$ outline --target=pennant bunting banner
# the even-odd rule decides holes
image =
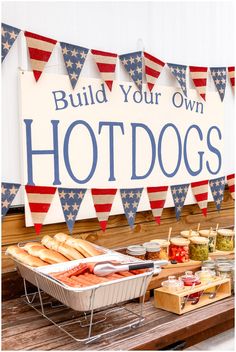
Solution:
[[[147,84],[150,91],[152,91],[153,88],[160,74],[162,69],[165,65],[165,63],[153,56],[145,52],[144,53],[144,59],[146,78]]]
[[[113,80],[114,82],[115,76],[115,72],[117,60],[117,54],[108,52],[105,52],[97,50],[92,49],[91,52],[97,65],[99,71],[103,80],[104,80],[110,91],[112,90]]]
[[[67,188],[58,188],[58,191],[61,204],[65,220],[70,233],[72,233],[75,221],[83,199],[87,189]]]
[[[49,209],[55,193],[56,191],[56,187],[36,186],[26,185],[25,188],[27,194],[29,206],[36,233],[39,234],[41,230],[44,220]]]
[[[126,217],[129,224],[131,228],[133,228],[135,220],[137,210],[140,200],[142,194],[143,188],[131,188],[129,189],[120,189],[120,193],[123,206]]]
[[[231,84],[231,85],[233,89],[234,92],[235,84],[235,67],[233,66],[230,67],[228,67],[228,74]]]
[[[1,193],[2,211],[2,217],[4,217],[7,213],[9,209],[11,204],[15,197],[21,185],[20,184],[12,183],[2,183],[1,186]]]
[[[84,64],[88,53],[89,49],[82,47],[62,42],[60,42],[61,47],[64,60],[65,64],[70,80],[73,89],[74,89],[78,80]]]
[[[160,225],[160,221],[166,198],[168,189],[168,186],[163,186],[159,187],[147,187],[147,191],[149,199],[150,205],[152,212],[154,218],[158,225],[159,223]]]
[[[177,80],[180,85],[181,88],[185,96],[187,96],[186,79],[186,72],[187,66],[183,65],[174,64],[170,63],[168,63],[170,70],[173,75]]]
[[[2,23],[1,26],[1,46],[2,50],[1,57],[1,62],[3,62],[3,61],[9,52],[11,48],[18,36],[21,31],[20,29],[10,26],[6,24]]]
[[[225,176],[209,180],[209,183],[212,194],[216,207],[218,211],[220,210],[222,201],[223,201],[225,185]]]
[[[206,216],[207,214],[207,210],[208,192],[208,180],[204,180],[204,181],[195,182],[191,183],[192,191],[199,206],[202,211],[203,215]]]
[[[57,42],[56,40],[45,37],[44,37],[40,35],[25,31],[25,35],[30,57],[31,65],[34,75],[36,82],[39,79],[47,62],[48,62],[55,45]]]
[[[207,72],[208,68],[207,67],[203,67],[189,66],[190,74],[190,76],[192,79],[197,91],[202,98],[202,99],[206,100],[206,95],[207,77]]]
[[[139,52],[134,52],[126,54],[120,55],[119,57],[125,69],[128,73],[131,78],[137,86],[140,91],[142,90],[142,51],[137,51]]]
[[[116,195],[117,189],[91,189],[91,193],[93,198],[94,205],[97,216],[102,230],[105,231],[107,224],[107,223],[112,206],[115,195]]]
[[[177,220],[179,220],[181,215],[182,207],[183,209],[184,204],[187,194],[189,186],[189,184],[181,184],[183,185],[179,185],[171,186],[171,191],[175,207],[175,211]]]
[[[229,189],[230,192],[233,199],[235,199],[235,174],[229,174],[231,175],[227,175],[227,181]]]
[[[221,101],[225,100],[224,99],[226,84],[226,67],[212,67],[211,69],[210,67],[211,74],[218,92],[220,96]]]

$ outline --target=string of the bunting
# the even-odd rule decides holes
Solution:
[[[87,190],[86,188],[59,188],[53,187],[25,185],[25,189],[32,218],[36,233],[39,234],[57,190],[60,201],[61,207],[69,232],[72,233],[75,222]],[[217,211],[220,211],[224,195],[226,182],[228,185],[230,194],[235,200],[235,174],[226,175],[214,179],[201,181],[185,184],[169,186],[175,208],[176,219],[179,220],[181,216],[181,212],[186,200],[187,194],[190,188],[203,215],[207,216],[208,187],[210,188]],[[105,231],[114,200],[117,193],[117,189],[91,189],[91,194],[95,210],[101,229]],[[136,215],[143,192],[144,188],[121,188],[119,192],[125,215],[130,227],[134,227]],[[154,219],[159,225],[161,218],[169,187],[167,186],[159,186],[155,187],[147,187],[146,191]],[[3,182],[1,186],[2,212],[2,219],[6,215],[13,201],[21,186],[20,184]]]
[[[50,58],[56,44],[59,42],[62,50],[62,55],[72,88],[74,89],[78,81],[85,62],[90,50],[101,76],[110,91],[112,90],[112,85],[115,78],[115,72],[118,56],[123,67],[137,87],[141,92],[143,81],[143,68],[144,68],[148,90],[151,92],[157,81],[166,63],[162,61],[158,58],[146,52],[138,51],[120,55],[95,49],[89,49],[76,45],[62,42],[33,33],[25,31],[25,35],[32,69],[36,82],[38,81],[46,65]],[[226,85],[226,80],[227,74],[229,79],[234,93],[235,81],[235,66],[223,67],[202,67],[189,65],[189,74],[200,97],[206,101],[207,74],[209,70],[222,102],[224,100]],[[15,27],[2,23],[2,62],[6,57],[17,38],[21,30]],[[185,96],[187,96],[187,91],[186,78],[188,66],[179,64],[167,63],[168,68],[177,81]]]

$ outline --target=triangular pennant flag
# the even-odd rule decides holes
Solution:
[[[45,37],[40,35],[25,31],[25,35],[30,57],[31,62],[31,66],[34,74],[35,79],[37,82],[41,75],[46,64],[49,60],[49,59],[57,41],[53,39]]]
[[[179,220],[181,213],[187,194],[189,186],[189,184],[183,184],[179,185],[171,186],[171,191],[175,207],[176,218]]]
[[[120,193],[124,210],[127,220],[131,228],[133,228],[135,220],[137,210],[140,200],[142,194],[143,188],[131,188],[127,189],[120,189]]]
[[[186,72],[187,66],[183,65],[168,63],[169,69],[170,67],[171,72],[175,78],[176,78],[179,83],[182,90],[185,96],[187,96],[186,79]]]
[[[147,191],[149,199],[151,210],[152,208],[152,213],[154,218],[158,225],[159,224],[160,224],[161,215],[163,210],[167,194],[168,188],[168,186],[163,186],[159,187],[147,187]]]
[[[2,23],[1,26],[1,39],[2,45],[1,50],[2,48],[1,58],[1,62],[3,62],[3,61],[9,52],[11,48],[18,36],[21,31],[20,29],[10,26],[6,24]]]
[[[152,91],[153,88],[162,70],[162,69],[165,65],[166,64],[157,58],[151,55],[146,52],[144,52],[144,59],[146,78],[147,84],[150,91]]]
[[[218,211],[220,210],[222,201],[223,201],[225,185],[225,176],[221,177],[209,180],[209,183],[212,194],[216,207]]]
[[[234,92],[235,84],[235,67],[233,66],[230,67],[228,67],[228,74],[231,84],[231,85],[233,89]]]
[[[206,95],[207,77],[207,72],[208,68],[207,67],[203,67],[189,66],[190,72],[190,76],[192,79],[197,91],[202,98],[202,99],[206,100]]]
[[[92,49],[91,52],[97,65],[99,71],[101,75],[101,77],[105,82],[111,92],[112,88],[113,82],[115,78],[115,72],[117,60],[117,54],[108,52],[105,52],[97,50]]]
[[[230,192],[233,199],[235,199],[235,174],[229,174],[231,175],[227,175],[227,181],[229,189]]]
[[[4,217],[7,213],[9,209],[11,204],[15,197],[21,185],[20,184],[12,183],[7,183],[3,182],[1,185],[1,193],[2,211],[2,217]]]
[[[221,101],[223,101],[225,93],[226,83],[226,67],[212,67],[211,69],[210,67],[211,74],[214,81],[216,87],[220,96]]]
[[[126,54],[120,55],[119,56],[120,59],[126,71],[127,71],[131,78],[137,86],[139,90],[142,90],[142,51],[137,51],[139,52],[134,52]]]
[[[86,189],[69,188],[58,188],[58,191],[61,204],[65,220],[70,233],[72,233],[75,221],[83,199],[86,192]]]
[[[82,47],[62,42],[60,42],[61,47],[64,60],[65,64],[70,80],[73,90],[78,80],[84,64],[88,53],[89,49]]]
[[[36,233],[39,234],[41,230],[44,220],[49,209],[55,193],[56,191],[56,187],[36,186],[26,185],[25,188],[27,194],[29,206]]]
[[[99,222],[102,230],[105,231],[107,224],[107,223],[112,206],[113,201],[117,191],[117,189],[91,189],[91,193],[93,198],[94,205]]]
[[[202,212],[205,217],[207,214],[207,210],[208,192],[208,180],[204,180],[204,181],[195,182],[191,183],[191,186],[193,194]]]

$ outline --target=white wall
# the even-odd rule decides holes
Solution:
[[[144,49],[166,62],[190,65],[209,66],[229,66],[234,65],[234,17],[233,2],[170,2],[166,1],[154,2],[47,2],[11,2],[2,2],[2,21],[13,26],[66,42],[92,48],[115,52],[119,54]],[[8,182],[22,182],[21,172],[20,139],[18,112],[18,89],[17,68],[29,69],[29,64],[24,36],[22,32],[2,65],[2,180]],[[234,136],[235,119],[233,106],[234,100],[231,87],[228,82],[224,101],[225,111],[225,174],[231,173],[234,169]],[[59,45],[58,43],[44,72],[54,72],[66,74]],[[81,75],[87,77],[99,77],[94,63],[89,55]],[[159,79],[159,85],[166,85],[179,86],[171,75],[166,67]],[[117,68],[117,77],[128,81],[129,77]],[[15,199],[14,204],[23,204],[23,191]],[[215,90],[214,84],[209,74],[208,83],[208,90]],[[193,89],[191,81],[186,83]]]

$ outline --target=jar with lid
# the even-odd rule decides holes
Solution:
[[[216,266],[217,275],[222,278],[230,278],[231,282],[231,289],[233,292],[234,288],[234,268],[233,264],[228,262],[229,263],[225,263],[221,262],[223,263],[218,263]]]
[[[174,237],[170,240],[169,253],[169,258],[171,261],[175,261],[179,263],[181,263],[185,262],[189,260],[189,245],[190,241],[186,239],[179,237]]]
[[[185,231],[181,231],[180,234],[182,237],[189,239],[189,238],[199,236],[199,233],[197,231],[187,230],[183,230]]]
[[[158,243],[150,242],[145,242],[143,245],[143,246],[146,250],[146,254],[145,259],[150,260],[159,260],[160,258],[160,247]]]
[[[194,287],[201,284],[201,282],[198,276],[194,275],[192,271],[186,271],[184,275],[179,278],[184,282],[184,286],[194,286]],[[188,298],[188,300],[191,300],[198,301],[201,295],[201,293],[200,291],[189,295]]]
[[[200,280],[202,284],[207,284],[215,281],[216,273],[213,273],[210,269],[206,267],[202,267],[202,269],[201,270],[196,272],[195,275],[199,277],[199,281]],[[215,292],[215,286],[214,286],[207,289],[203,292],[207,292],[211,293]]]
[[[191,237],[190,240],[189,251],[190,255],[190,259],[198,261],[204,261],[208,259],[208,254],[209,252],[208,247],[209,239],[205,238],[198,236],[200,237]]]
[[[128,246],[126,250],[126,254],[142,260],[145,260],[146,251],[145,247],[144,247],[141,245],[136,245],[132,246]]]
[[[217,231],[216,245],[216,249],[222,251],[232,251],[234,248],[234,231],[233,231],[229,229],[221,229]]]
[[[212,273],[212,275],[216,276],[216,262],[213,260],[205,260],[207,261],[203,261],[201,268],[202,270],[204,269],[205,271],[205,268],[211,271]]]
[[[150,241],[151,242],[158,243],[159,247],[160,245],[160,250],[159,257],[162,261],[163,258],[164,260],[168,260],[168,250],[170,242],[166,241],[168,240],[162,239],[155,239]]]
[[[168,280],[163,281],[161,284],[164,288],[170,292],[177,292],[183,289],[184,285],[183,281],[179,279],[175,279],[177,278],[174,276],[168,276]]]
[[[212,230],[200,230],[199,232],[200,236],[210,239],[209,240],[208,246],[209,250],[210,253],[215,252],[216,246],[216,240],[217,232]]]

